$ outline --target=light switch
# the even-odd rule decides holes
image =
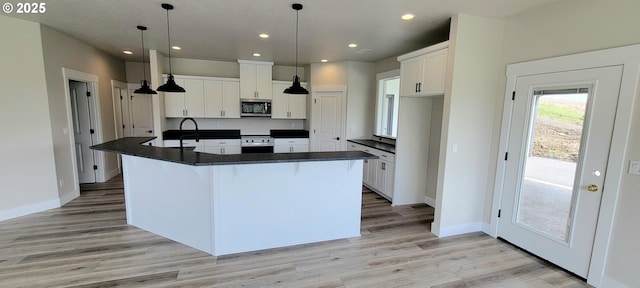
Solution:
[[[634,175],[639,175],[640,177],[640,161],[630,161],[629,169],[628,173]]]

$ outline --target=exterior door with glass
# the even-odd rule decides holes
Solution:
[[[590,263],[596,227],[609,153],[622,73],[622,66],[606,67],[517,77],[508,142],[508,152],[501,204],[498,236],[586,279]]]

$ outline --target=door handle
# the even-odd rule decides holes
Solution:
[[[599,188],[597,185],[593,184],[592,184],[588,186],[587,189],[588,191],[592,192],[596,192],[600,189]]]
[[[153,133],[153,131],[151,130],[146,131],[149,133]]]
[[[332,139],[339,140],[340,140],[340,137],[337,137],[335,138]]]

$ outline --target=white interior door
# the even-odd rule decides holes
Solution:
[[[153,136],[153,120],[152,95],[146,94],[135,94],[131,90],[130,103],[130,111],[132,127],[132,136],[136,137],[147,136]]]
[[[72,113],[76,155],[79,183],[96,183],[95,163],[94,152],[88,148],[94,144],[94,128],[92,127],[90,102],[87,96],[88,89],[86,83],[71,80],[69,83]]]
[[[590,264],[595,232],[606,171],[622,72],[622,66],[607,67],[517,77],[508,144],[508,151],[501,206],[501,215],[497,235],[586,279]]]
[[[340,151],[342,146],[341,142],[344,128],[343,109],[343,103],[344,91],[319,91],[314,93],[313,107],[314,111],[312,132],[313,130],[316,151]]]

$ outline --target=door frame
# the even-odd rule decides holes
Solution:
[[[621,179],[624,174],[626,153],[631,125],[634,99],[637,92],[640,72],[640,45],[632,45],[623,47],[607,49],[508,65],[506,74],[507,78],[503,110],[498,157],[507,153],[513,106],[512,94],[515,89],[517,77],[539,74],[621,65],[623,66],[620,92],[614,125],[604,185],[596,230],[587,282],[597,287],[602,283],[613,230],[614,218],[618,202]],[[494,185],[494,194],[492,206],[490,226],[486,232],[492,236],[497,238],[498,226],[498,212],[500,208],[502,199],[506,162],[498,160]]]
[[[99,80],[98,76],[64,67],[62,67],[62,72],[64,83],[64,88],[67,119],[67,126],[69,130],[68,135],[71,145],[69,145],[72,159],[73,183],[75,190],[73,199],[79,195],[79,180],[77,172],[77,158],[74,147],[75,139],[74,133],[70,131],[73,127],[73,123],[71,103],[71,96],[69,90],[69,80],[73,80],[87,83],[87,90],[92,93],[89,100],[95,112],[94,121],[92,124],[95,128],[95,139],[98,144],[103,142],[102,120],[98,89]],[[106,182],[105,159],[103,152],[95,151],[95,165],[99,166],[96,172],[96,182]]]
[[[340,147],[342,150],[346,150],[347,144],[346,140],[347,118],[347,85],[311,85],[311,98],[309,106],[312,113],[309,113],[311,121],[309,126],[310,136],[310,151],[318,151],[318,141],[317,137],[313,131],[318,126],[317,119],[318,112],[315,103],[319,93],[326,92],[337,92],[342,93],[341,102],[342,108],[342,129],[341,134]]]
[[[126,99],[121,99],[114,94],[116,89],[114,88],[124,89],[126,92],[126,96],[128,99],[129,93],[129,88],[127,83],[120,81],[112,79],[111,82],[111,88],[114,111],[115,137],[117,139],[124,137],[122,127],[122,101],[129,101]],[[117,168],[119,173],[123,173],[122,172],[121,158],[119,154],[117,157]],[[127,113],[130,114],[128,110]],[[131,115],[128,116],[131,117]]]

